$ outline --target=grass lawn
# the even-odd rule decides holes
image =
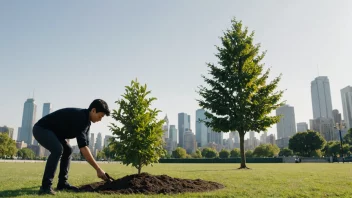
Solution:
[[[273,197],[352,197],[352,163],[339,164],[335,163],[331,164],[327,163],[312,163],[290,164],[246,164],[252,169],[248,170],[237,170],[238,164],[156,164],[152,167],[146,167],[141,171],[157,175],[162,174],[166,174],[173,177],[193,179],[201,178],[200,179],[213,181],[221,183],[227,186],[223,189],[211,192],[197,193],[189,193],[173,195],[172,196],[180,197]],[[0,197],[37,197],[37,192],[40,185],[45,163],[0,163]],[[73,185],[81,185],[99,181],[93,168],[86,164],[72,163],[69,175],[69,182]],[[116,179],[131,174],[137,173],[136,169],[115,163],[116,164],[100,164],[103,169]],[[155,195],[151,196],[139,195],[103,195],[96,193],[80,193],[58,192],[55,197],[89,197],[93,198],[98,197],[168,197],[164,195]],[[56,187],[57,181],[58,169],[55,178],[54,188]]]

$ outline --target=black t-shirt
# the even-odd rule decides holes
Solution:
[[[70,108],[64,108],[51,113],[45,116],[38,121],[35,125],[52,131],[55,133],[59,140],[69,139],[76,138],[77,140],[78,147],[81,148],[89,145],[89,131],[91,122],[89,118],[89,113],[88,109]]]

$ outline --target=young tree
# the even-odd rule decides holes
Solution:
[[[244,149],[244,137],[247,131],[254,131],[258,132],[267,130],[267,128],[279,121],[280,116],[268,116],[272,111],[284,104],[280,101],[284,91],[276,91],[281,76],[275,78],[268,83],[270,69],[264,70],[264,65],[262,62],[266,52],[260,53],[260,44],[253,44],[254,32],[250,33],[247,27],[243,29],[241,21],[237,21],[233,18],[231,28],[225,32],[221,38],[222,46],[217,46],[218,53],[215,55],[219,60],[217,65],[208,63],[210,77],[202,76],[207,86],[200,86],[198,92],[202,98],[198,100],[200,106],[206,110],[206,119],[202,120],[207,126],[212,128],[213,131],[220,132],[238,131],[240,136],[241,168],[246,168],[246,161]]]
[[[164,120],[158,120],[157,118],[160,111],[156,109],[151,109],[151,103],[157,98],[149,98],[147,97],[151,92],[147,90],[147,85],[142,86],[137,80],[131,82],[130,86],[125,87],[126,92],[119,101],[115,101],[118,105],[118,110],[113,110],[112,117],[118,122],[122,124],[122,127],[112,122],[110,129],[118,141],[114,141],[110,144],[115,144],[114,148],[116,149],[116,157],[122,161],[126,165],[132,164],[132,166],[138,169],[138,174],[140,174],[142,167],[153,163],[157,163],[160,158],[165,154],[162,137],[163,132],[162,125],[164,124]]]

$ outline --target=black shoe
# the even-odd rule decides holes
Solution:
[[[40,187],[40,189],[38,193],[40,195],[54,195],[57,193],[50,187],[46,188]]]
[[[78,190],[80,189],[67,183],[63,184],[59,184],[57,185],[57,189],[58,191],[67,190],[76,192],[80,191]]]

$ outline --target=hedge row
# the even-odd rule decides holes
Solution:
[[[241,158],[226,158],[228,159],[214,158],[211,159],[207,158],[201,158],[181,159],[177,159],[173,158],[171,159],[161,159],[160,158],[159,163],[239,163],[241,162]],[[246,163],[283,163],[283,158],[246,158]]]

